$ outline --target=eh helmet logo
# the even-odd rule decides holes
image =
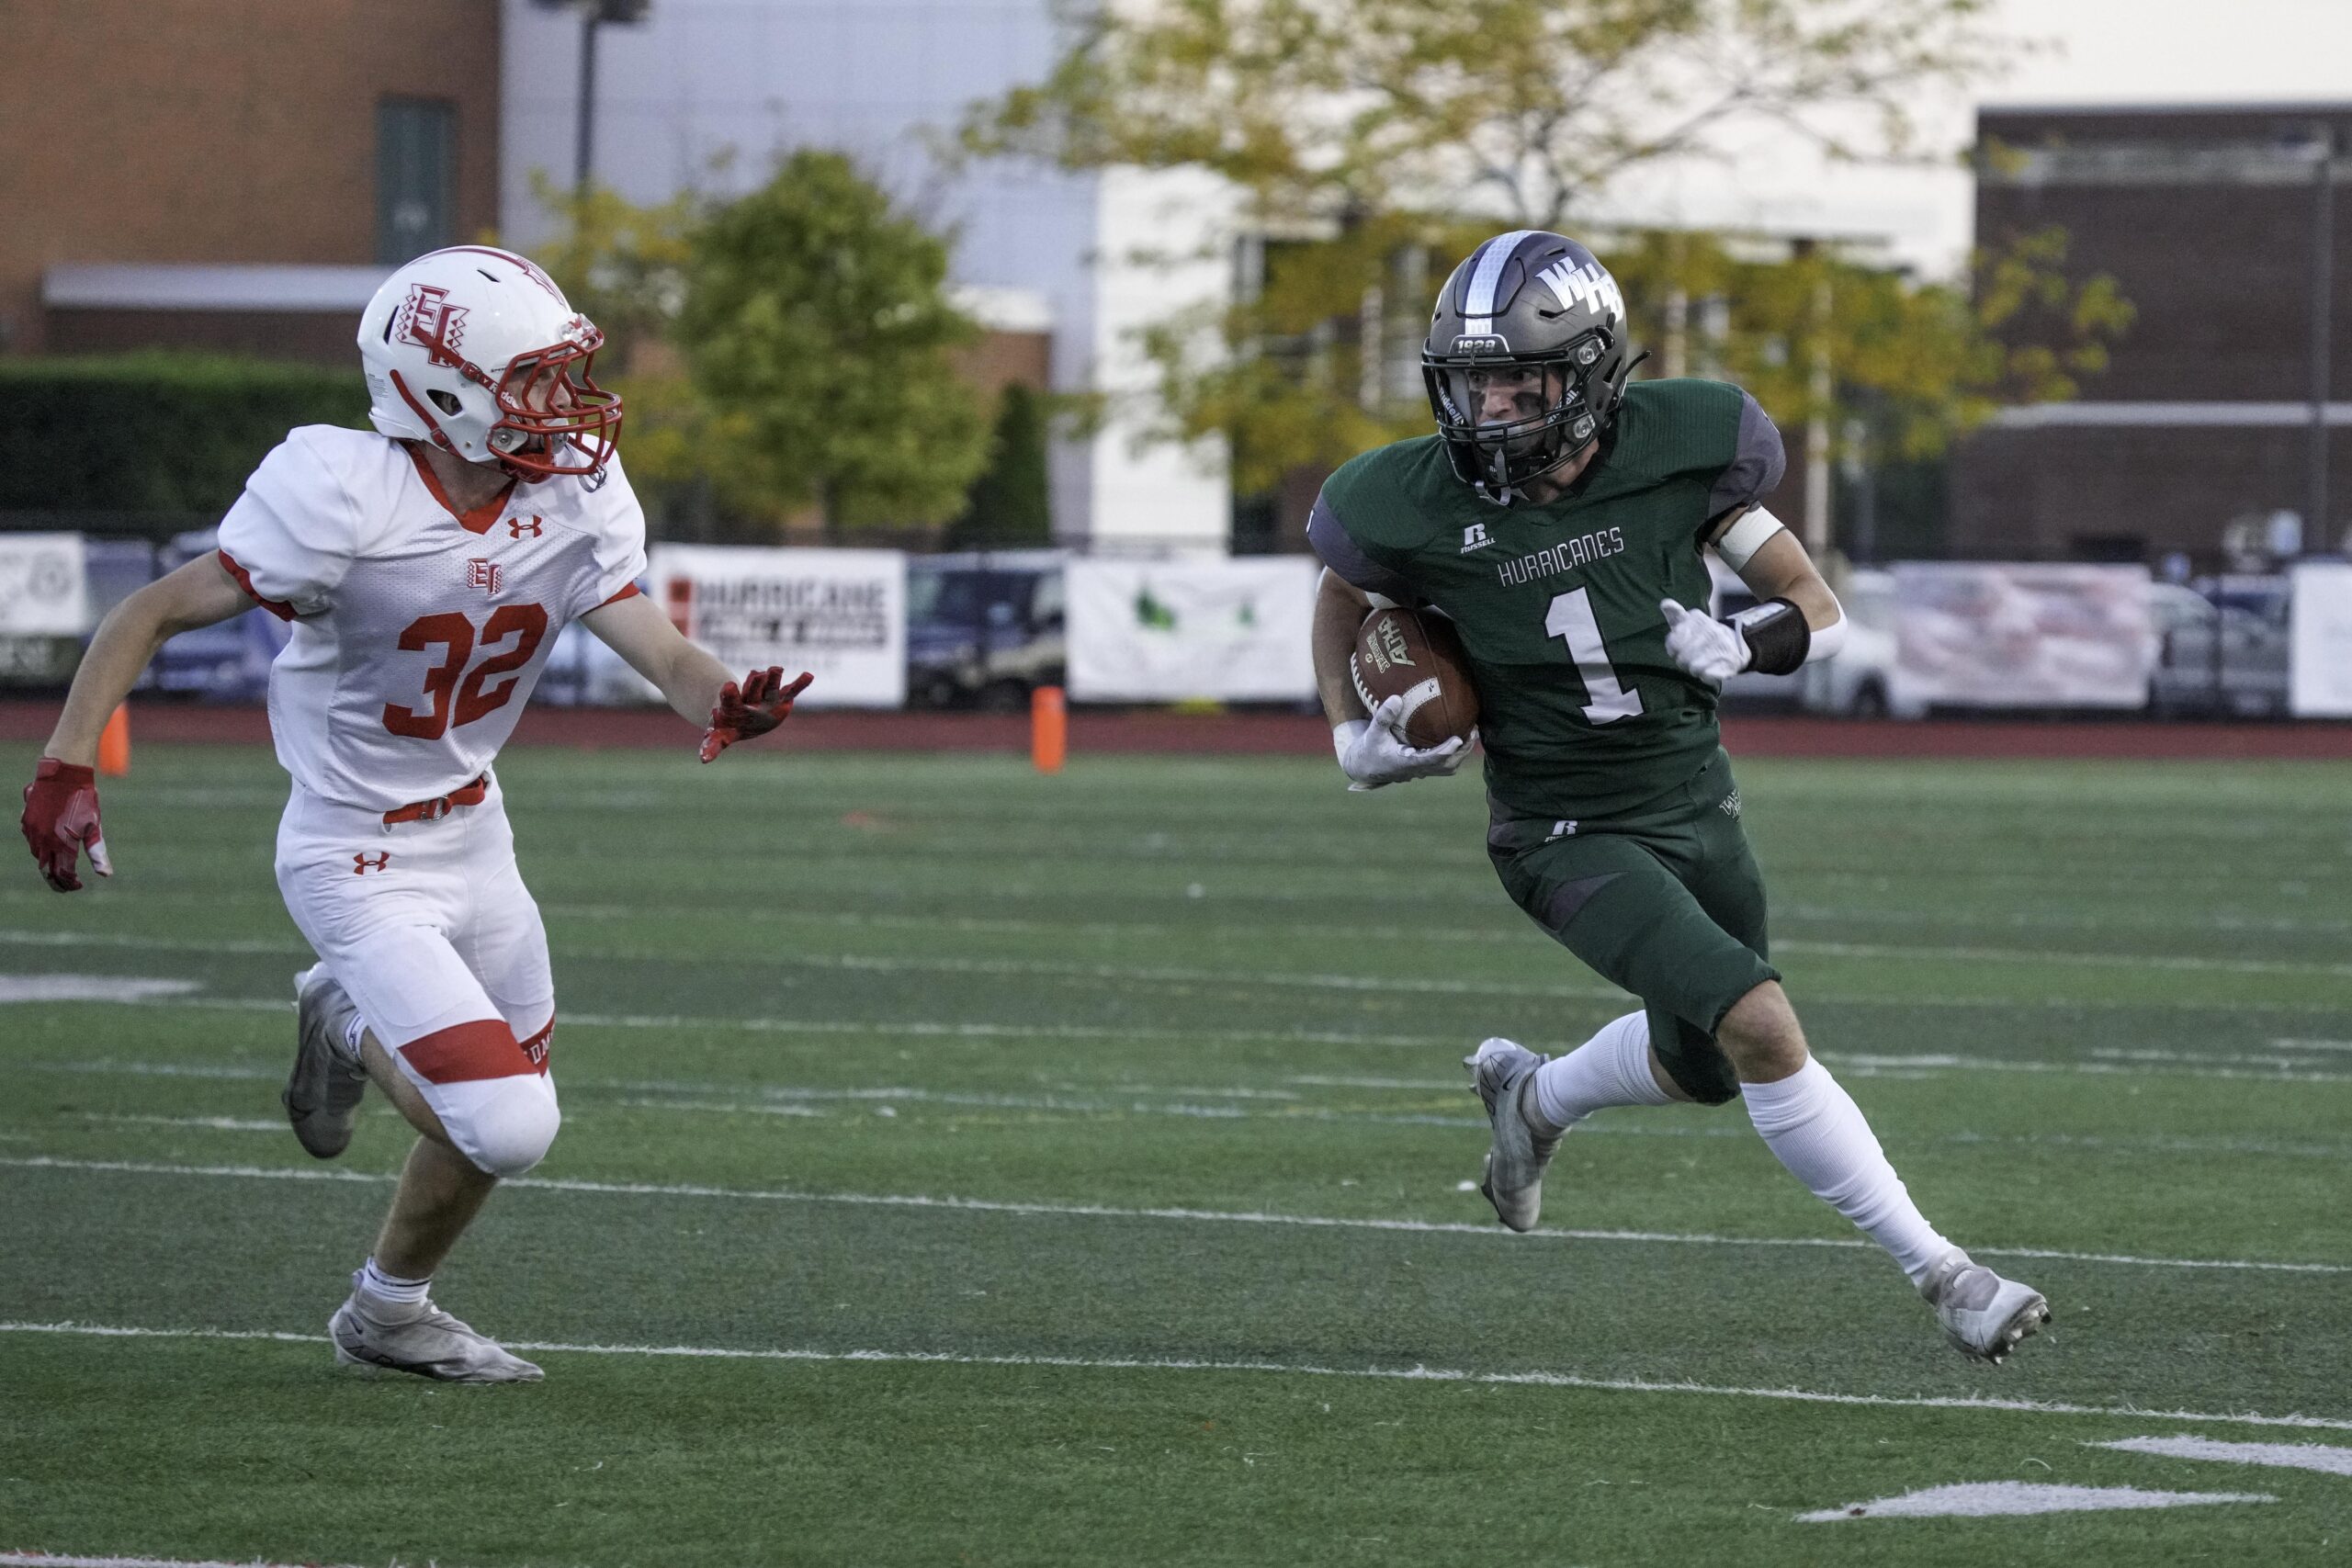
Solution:
[[[399,330],[403,338],[427,349],[431,358],[437,363],[455,365],[463,363],[459,351],[464,334],[469,308],[449,304],[447,289],[418,283],[413,285],[400,312]]]

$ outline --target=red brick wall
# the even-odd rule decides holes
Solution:
[[[0,352],[39,352],[44,344],[38,288],[45,267],[63,263],[368,264],[375,258],[375,105],[384,96],[446,99],[457,107],[456,231],[463,237],[488,230],[496,219],[500,48],[498,0],[74,0],[0,5]]]

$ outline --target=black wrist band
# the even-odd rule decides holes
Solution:
[[[1811,631],[1804,613],[1792,600],[1777,596],[1726,618],[1740,630],[1751,653],[1747,668],[1767,674],[1787,674],[1803,666],[1810,649]]]

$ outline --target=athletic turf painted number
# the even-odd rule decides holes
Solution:
[[[423,688],[432,705],[422,714],[406,705],[386,704],[381,721],[393,734],[427,740],[439,739],[450,726],[453,690],[456,724],[469,724],[503,705],[514,693],[514,676],[485,691],[484,678],[520,670],[534,655],[547,630],[547,613],[536,603],[500,606],[482,627],[480,641],[485,649],[514,636],[514,647],[488,658],[468,674],[465,670],[478,641],[473,623],[462,614],[445,612],[421,617],[401,631],[397,647],[405,651],[422,651],[435,646],[446,652],[424,674]]]
[[[1644,710],[1639,693],[1623,688],[1611,664],[1586,587],[1554,597],[1547,611],[1545,628],[1550,636],[1566,639],[1573,660],[1587,689],[1589,700],[1581,708],[1588,720],[1597,725],[1640,715]]]

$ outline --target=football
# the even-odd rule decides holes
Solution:
[[[1372,712],[1391,696],[1402,696],[1404,705],[1396,728],[1408,745],[1419,750],[1438,746],[1450,738],[1466,737],[1478,720],[1478,699],[1463,647],[1450,621],[1433,613],[1395,608],[1375,609],[1362,624],[1351,661],[1351,674],[1361,702]]]

